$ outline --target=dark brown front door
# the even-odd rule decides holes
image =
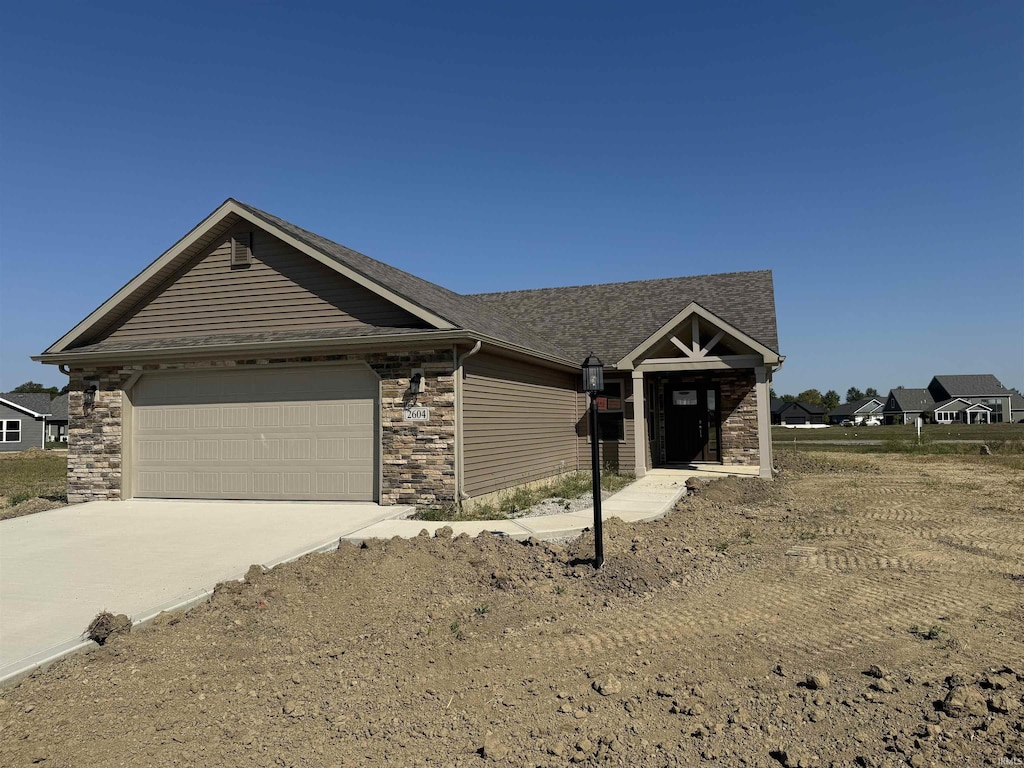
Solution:
[[[686,464],[695,462],[719,460],[718,407],[718,395],[716,387],[701,382],[669,380],[665,385],[664,397],[665,409],[665,423],[666,459],[668,464]]]

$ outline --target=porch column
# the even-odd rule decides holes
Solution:
[[[645,385],[643,372],[633,369],[632,375],[634,410],[634,437],[635,459],[635,473],[638,478],[642,477],[647,473],[646,456],[648,440],[648,434],[645,401]]]
[[[760,477],[771,479],[773,466],[770,415],[770,393],[766,366],[755,366],[755,379],[760,467]]]

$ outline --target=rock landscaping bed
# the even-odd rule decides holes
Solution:
[[[592,477],[589,472],[574,472],[562,476],[552,481],[528,487],[524,486],[501,493],[492,501],[470,503],[464,507],[426,508],[417,510],[412,519],[436,521],[499,520],[569,513],[593,506]],[[601,499],[605,499],[634,482],[636,478],[633,473],[603,472],[601,476],[602,494]]]
[[[1001,464],[944,457],[782,455],[780,480],[729,479],[704,485],[662,520],[633,526],[610,520],[606,528],[606,566],[596,573],[589,564],[593,544],[588,534],[566,546],[501,539],[440,536],[352,545],[265,571],[251,568],[245,582],[220,585],[210,603],[109,638],[101,650],[63,660],[0,695],[0,753],[10,766],[569,766],[852,766],[1015,765],[1024,759],[1024,505],[1024,472]]]

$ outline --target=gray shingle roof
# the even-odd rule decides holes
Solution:
[[[853,415],[860,409],[872,401],[882,402],[882,398],[870,396],[862,398],[853,402],[845,403],[838,406],[829,413],[833,416],[849,416]]]
[[[935,401],[928,389],[918,388],[898,388],[890,391],[890,396],[895,399],[898,407],[898,411],[905,412],[922,412],[927,410],[934,406]]]
[[[591,351],[597,352],[607,365],[613,365],[694,301],[775,352],[779,351],[771,271],[744,272],[488,294],[462,295],[371,258],[264,211],[232,198],[228,200],[250,215],[438,318],[469,337],[491,338],[540,356],[554,359],[575,366]],[[333,330],[185,337],[168,340],[101,341],[68,349],[73,354],[152,350],[250,342],[345,338],[363,335],[427,333],[435,329],[371,328],[348,333]]]
[[[990,374],[976,374],[972,375],[940,375],[934,376],[928,388],[934,391],[938,388],[947,398],[1010,394],[1009,390],[1003,386],[995,376]]]
[[[0,393],[0,398],[7,401],[21,406],[37,414],[50,414],[51,398],[49,393],[11,393]]]
[[[236,200],[235,202],[257,217],[277,227],[312,248],[365,276],[415,304],[443,318],[457,327],[487,335],[558,358],[569,359],[564,350],[533,328],[522,318],[511,319],[472,297],[461,295],[336,243],[271,214]]]
[[[824,414],[825,410],[823,407],[803,401],[792,401],[787,403],[780,409],[780,413],[793,409],[800,409],[810,414]]]
[[[69,395],[66,393],[53,399],[50,404],[50,412],[51,416],[47,421],[55,421],[68,420],[68,409]]]
[[[482,294],[474,295],[497,311],[532,325],[567,349],[573,358],[581,360],[593,350],[606,365],[614,364],[667,323],[690,303],[695,302],[774,351],[779,350],[772,276],[771,271],[752,271],[627,282]]]

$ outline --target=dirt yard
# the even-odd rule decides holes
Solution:
[[[658,523],[607,526],[607,567],[595,574],[585,561],[592,543],[585,539],[566,548],[485,538],[399,540],[304,559],[220,589],[210,604],[112,641],[96,652],[65,660],[0,695],[0,751],[7,766],[562,766],[570,764],[622,766],[849,766],[1020,765],[1024,753],[1024,467],[997,457],[900,457],[797,453],[780,459],[784,473],[774,484],[754,479],[717,481]]]

